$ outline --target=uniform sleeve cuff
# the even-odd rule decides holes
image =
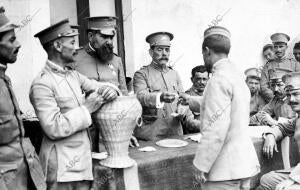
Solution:
[[[160,97],[162,93],[158,93],[156,96],[156,108],[159,108],[157,109],[162,108],[163,108],[164,104],[165,103],[160,101]]]
[[[81,106],[84,111],[85,114],[87,119],[88,125],[89,127],[92,123],[91,115],[88,110],[85,106]]]

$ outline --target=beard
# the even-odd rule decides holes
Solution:
[[[104,62],[112,60],[114,54],[113,53],[113,45],[111,44],[105,44],[103,45],[99,48],[96,49],[96,54],[99,59]]]

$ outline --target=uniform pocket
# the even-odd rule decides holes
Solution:
[[[17,120],[12,116],[14,115],[0,115],[0,140],[1,144],[9,143],[10,142],[18,136],[20,132]]]
[[[1,163],[0,164],[0,170],[1,174],[3,177],[4,182],[6,185],[11,183],[16,177],[17,173],[17,164]]]

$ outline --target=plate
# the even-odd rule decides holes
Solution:
[[[177,147],[182,147],[188,145],[188,142],[182,140],[176,139],[165,139],[163,140],[158,141],[157,140],[156,145],[163,147],[172,147],[170,148]]]

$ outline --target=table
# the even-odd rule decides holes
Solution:
[[[138,148],[130,148],[130,157],[136,160],[138,167],[138,172],[140,187],[141,190],[188,190],[199,189],[200,185],[193,179],[192,172],[192,163],[197,147],[197,143],[190,140],[186,140],[190,143],[187,146],[178,148],[165,148],[157,146],[154,142],[148,142],[140,141],[140,147],[151,146],[155,147],[158,151],[154,152],[141,152],[136,149]],[[124,190],[123,172],[123,169],[112,169],[101,166],[97,160],[93,160],[94,166],[94,172],[95,180],[93,184],[93,189],[118,190]],[[261,175],[270,171],[283,168],[283,165],[281,156],[281,152],[275,153],[273,158],[269,160],[262,155],[263,138],[253,137],[252,138],[261,166],[261,173],[253,177],[251,185],[252,189],[259,183],[259,179]],[[293,166],[297,164],[299,157],[298,149],[295,141],[292,138],[290,151],[291,165]],[[178,139],[182,139],[186,136],[174,137]],[[278,146],[279,150],[280,146]]]

